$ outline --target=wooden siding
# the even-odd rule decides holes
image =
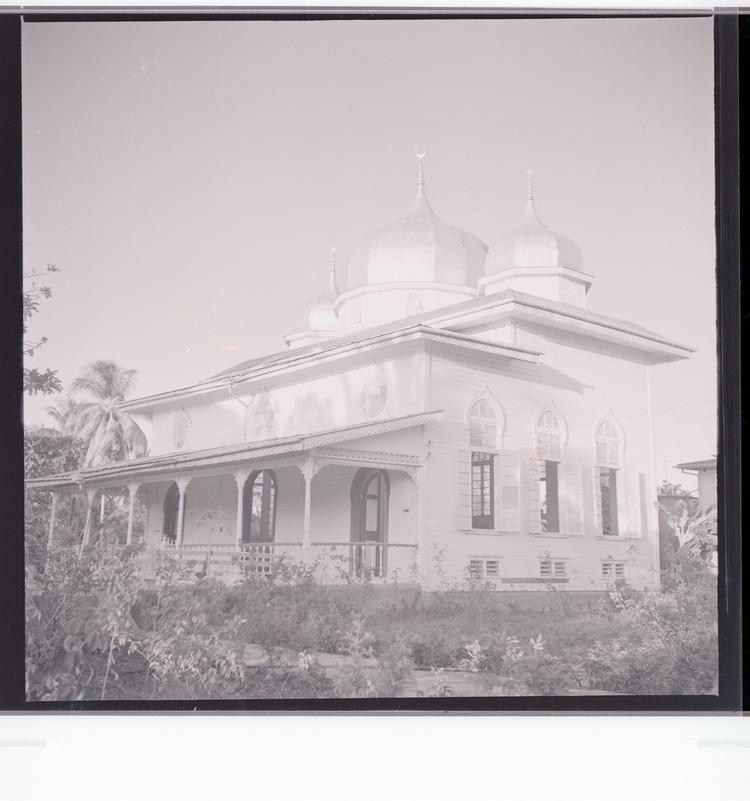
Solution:
[[[429,481],[427,488],[426,546],[432,553],[442,552],[443,567],[450,576],[461,577],[472,555],[501,558],[504,586],[514,577],[539,577],[539,562],[545,555],[568,560],[569,589],[604,589],[608,583],[601,575],[601,560],[611,558],[627,562],[628,580],[638,586],[654,585],[658,575],[658,538],[647,512],[653,502],[643,490],[650,485],[646,406],[645,365],[604,352],[582,350],[577,343],[556,341],[554,335],[518,330],[515,344],[544,352],[541,365],[496,361],[494,366],[475,360],[453,358],[444,352],[431,352],[429,397],[432,407],[444,409],[444,420],[427,426]],[[500,444],[495,530],[488,532],[471,531],[470,500],[470,455],[466,412],[473,399],[488,392],[501,404],[505,425]],[[538,464],[534,449],[534,425],[539,413],[552,404],[564,419],[567,430],[559,473],[560,533],[540,534]],[[622,519],[620,536],[604,538],[601,533],[600,494],[595,459],[595,427],[610,411],[621,424],[625,434],[624,462],[618,472],[618,505]],[[519,505],[516,532],[502,509],[513,493],[503,496],[503,478],[510,464],[518,465]]]
[[[304,379],[257,386],[253,395],[267,394],[274,412],[275,421],[271,436],[284,436],[310,433],[419,412],[424,409],[424,383],[416,378],[422,374],[424,355],[420,352],[413,352],[385,360],[374,365],[370,363],[351,365],[345,369],[328,368],[327,372],[309,375]],[[196,450],[254,440],[252,395],[241,399],[249,404],[247,412],[239,399],[226,399],[200,402],[154,413],[150,443],[151,453],[156,455],[173,451],[173,427],[176,416],[185,412],[190,422],[188,450]],[[376,373],[383,376],[387,387],[387,396],[384,408],[376,416],[367,416],[362,405],[362,386]]]

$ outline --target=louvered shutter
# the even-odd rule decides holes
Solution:
[[[583,533],[589,535],[593,534],[594,520],[594,515],[593,506],[594,504],[593,495],[592,471],[591,467],[581,465],[582,500]]]
[[[625,501],[627,525],[623,533],[630,538],[641,538],[641,514],[639,478],[637,472],[627,472],[623,471],[625,479],[625,492],[626,496]]]
[[[533,457],[527,461],[528,499],[528,528],[531,533],[540,533],[541,529],[540,499],[539,482],[539,467],[538,460]]]
[[[617,507],[617,534],[622,537],[627,537],[629,532],[628,509],[628,484],[626,470],[617,470],[615,475]]]
[[[648,496],[646,486],[646,477],[644,473],[639,473],[638,476],[639,496],[640,508],[640,527],[641,537],[647,538],[649,526],[648,519]]]
[[[593,506],[593,510],[595,535],[602,535],[602,509],[601,486],[599,468],[595,467],[592,473]]]
[[[498,523],[501,531],[520,531],[520,500],[521,496],[520,485],[521,480],[520,469],[520,454],[504,451],[499,454],[499,501],[498,505],[499,515]]]
[[[458,525],[459,529],[466,530],[471,528],[471,474],[470,455],[468,450],[464,449],[459,449],[457,456],[457,464],[458,468],[457,481],[457,495]]]
[[[565,518],[566,533],[573,535],[583,535],[583,492],[581,466],[577,464],[564,463],[562,467],[564,472],[565,500],[564,512]]]

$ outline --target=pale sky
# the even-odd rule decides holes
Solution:
[[[594,275],[588,308],[637,323],[699,349],[691,361],[661,366],[653,371],[657,476],[695,485],[672,468],[678,462],[707,457],[716,453],[716,375],[712,20],[708,19],[107,23],[26,24],[23,43],[24,197],[25,270],[55,263],[62,272],[50,279],[54,294],[33,320],[30,336],[50,338],[29,365],[57,368],[66,386],[93,359],[110,358],[138,371],[138,396],[190,384],[245,359],[281,349],[295,307],[325,290],[330,246],[337,245],[341,270],[347,253],[363,234],[403,216],[413,198],[416,150],[426,150],[427,191],[436,213],[490,243],[519,224],[524,209],[527,169],[533,169],[537,210],[545,224],[575,240],[583,250],[586,271]],[[26,398],[25,417],[30,423],[49,422],[43,410],[51,398]]]

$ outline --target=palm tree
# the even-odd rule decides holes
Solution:
[[[147,452],[147,441],[144,433],[135,421],[126,413],[119,409],[119,404],[123,402],[135,384],[136,371],[123,369],[115,361],[99,360],[89,365],[71,385],[71,395],[63,399],[58,406],[48,410],[63,431],[71,433],[84,442],[86,449],[82,466],[91,467],[143,455]]]
[[[60,433],[77,437],[78,419],[80,412],[81,403],[69,394],[59,398],[54,406],[46,407],[43,410],[50,415],[54,422],[57,429]]]

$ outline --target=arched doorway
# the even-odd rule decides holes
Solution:
[[[179,514],[180,492],[177,484],[172,483],[166,491],[163,504],[163,517],[162,538],[171,543],[176,543],[177,527],[177,523]]]
[[[277,480],[275,474],[272,470],[261,470],[251,474],[244,486],[242,540],[247,543],[270,543],[274,541],[275,531],[275,518],[277,503]]]
[[[352,484],[351,497],[351,547],[350,572],[359,577],[369,576],[380,577],[387,574],[386,551],[389,499],[389,484],[387,474],[384,470],[362,468],[357,471]]]

